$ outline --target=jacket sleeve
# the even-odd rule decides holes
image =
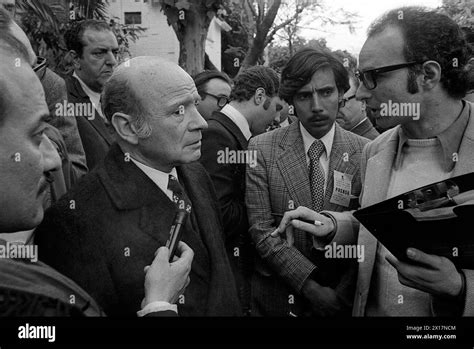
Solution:
[[[275,222],[271,215],[271,210],[272,206],[270,198],[270,190],[268,176],[267,166],[264,155],[261,148],[262,144],[257,143],[255,139],[251,139],[248,150],[257,152],[257,159],[256,166],[252,167],[247,164],[246,177],[246,203],[250,226],[250,234],[255,244],[260,257],[281,277],[294,289],[300,292],[304,283],[316,267],[311,261],[307,258],[294,246],[290,247],[285,240],[278,237],[271,237],[270,235],[276,228]]]

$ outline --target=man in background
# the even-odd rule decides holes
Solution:
[[[364,103],[356,99],[356,92],[360,83],[355,74],[357,66],[357,59],[347,52],[338,50],[334,52],[341,60],[349,75],[349,80],[350,88],[344,95],[343,104],[339,110],[336,120],[340,126],[346,130],[371,140],[375,139],[379,134],[366,115],[366,109]]]
[[[267,127],[277,116],[282,107],[281,102],[278,97],[279,80],[276,72],[272,68],[261,66],[255,66],[241,72],[236,78],[231,94],[231,102],[223,107],[221,111],[215,111],[208,120],[208,128],[203,131],[201,162],[209,173],[215,187],[223,217],[226,248],[238,284],[240,297],[244,307],[244,311],[248,313],[249,307],[249,288],[248,279],[252,270],[253,250],[250,245],[250,239],[248,233],[249,226],[245,204],[245,167],[247,163],[251,166],[257,165],[254,154],[247,151],[249,138],[264,132]]]
[[[111,76],[117,63],[118,43],[113,31],[106,22],[91,19],[75,23],[64,35],[67,48],[72,59],[74,69],[73,74],[65,77],[68,96],[68,111],[71,104],[75,115],[79,132],[84,149],[89,170],[94,169],[103,159],[114,139],[107,125],[107,121],[100,108],[100,95],[104,85]]]
[[[216,70],[206,70],[194,76],[194,81],[199,94],[201,98],[201,100],[197,108],[202,117],[206,120],[210,118],[214,111],[219,111],[228,103],[231,92],[231,88],[232,82],[226,74]]]

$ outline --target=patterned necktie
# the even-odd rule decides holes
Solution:
[[[311,196],[312,200],[312,209],[318,212],[323,209],[324,197],[324,190],[325,178],[323,170],[320,165],[320,157],[325,150],[324,145],[320,140],[315,140],[308,150],[308,155],[310,159],[310,169],[309,173],[310,179]]]
[[[191,211],[191,203],[184,190],[177,178],[170,174],[169,177],[168,186],[167,188],[173,192],[173,201],[179,210],[180,209],[185,209],[189,214]]]

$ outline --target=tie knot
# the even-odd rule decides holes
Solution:
[[[177,178],[170,174],[169,176],[168,189],[169,191],[170,189],[173,193],[180,194],[183,192],[182,187],[179,182]]]
[[[325,150],[324,144],[319,140],[315,140],[311,145],[308,151],[308,156],[313,159],[319,159]]]

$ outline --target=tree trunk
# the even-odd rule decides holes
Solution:
[[[184,18],[183,25],[172,25],[179,41],[180,51],[178,64],[187,72],[191,75],[193,75],[203,70],[205,65],[205,47],[208,30],[211,20],[204,11],[196,12],[197,8],[193,6],[189,10],[184,12]]]
[[[260,12],[260,16],[264,19],[256,24],[257,28],[255,37],[249,50],[241,66],[245,68],[256,65],[260,57],[262,57],[267,41],[267,36],[274,21],[281,3],[281,0],[275,0],[271,6],[268,10],[266,14]]]

